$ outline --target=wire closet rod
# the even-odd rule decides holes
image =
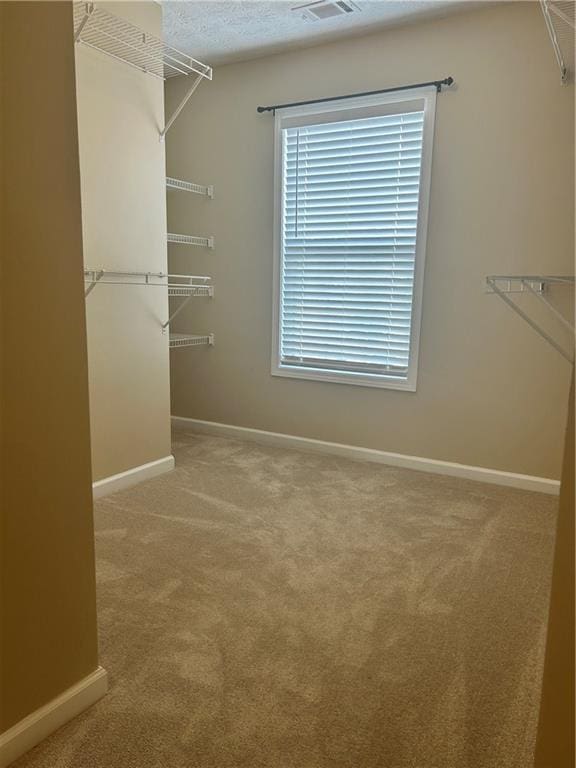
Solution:
[[[405,91],[427,87],[435,87],[438,93],[442,91],[442,86],[451,86],[454,82],[454,78],[450,76],[441,80],[437,80],[370,91],[317,99],[289,103],[264,106],[257,106],[257,112],[260,113],[271,111],[274,113],[278,109],[330,102],[388,93]]]
[[[169,282],[173,279],[197,280],[205,283],[211,281],[212,277],[203,275],[179,274],[173,274],[161,272],[144,272],[115,270],[111,270],[100,268],[84,268],[84,278],[85,282],[92,282],[99,281],[106,284],[136,285],[158,287],[174,287],[174,283]],[[116,281],[111,279],[113,277],[143,277],[143,281],[120,280]],[[167,279],[167,282],[149,282],[153,279]],[[188,283],[181,283],[176,286],[188,287]]]

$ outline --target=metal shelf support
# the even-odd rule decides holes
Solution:
[[[524,310],[511,298],[510,294],[529,292],[541,301],[574,337],[575,330],[574,325],[569,322],[545,296],[545,292],[548,286],[555,285],[574,286],[576,279],[572,276],[528,276],[487,276],[486,281],[489,293],[493,293],[497,295],[537,333],[562,355],[570,363],[574,363],[574,356],[568,352]]]
[[[170,117],[167,121],[164,128],[160,134],[160,141],[164,141],[167,132],[180,114],[193,94],[196,90],[204,78],[204,75],[198,75]]]
[[[214,295],[214,290],[212,286],[202,286],[192,292],[186,293],[181,293],[187,289],[183,286],[178,288],[174,287],[173,291],[179,291],[171,294],[169,290],[169,295],[185,299],[170,313],[168,320],[162,324],[162,331],[165,332],[166,328],[168,328],[171,322],[185,307],[193,296],[206,296],[212,298]]]
[[[554,52],[560,71],[562,84],[567,84],[574,73],[568,66],[568,61],[573,70],[574,64],[574,34],[576,27],[573,2],[563,2],[559,0],[540,0],[540,4]]]
[[[103,278],[104,274],[104,270],[84,270],[84,278],[88,285],[85,291],[85,298],[94,289],[99,281]]]

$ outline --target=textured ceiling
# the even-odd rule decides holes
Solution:
[[[307,20],[290,8],[303,4],[306,0],[163,0],[163,16],[164,38],[167,43],[211,65],[253,58],[278,51],[314,44],[318,42],[373,30],[379,27],[421,18],[442,15],[476,4],[466,0],[401,0],[353,0],[361,8],[358,12],[320,21]]]

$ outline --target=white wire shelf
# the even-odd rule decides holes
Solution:
[[[575,37],[576,25],[574,0],[539,0],[554,52],[560,71],[562,83],[567,83],[574,79],[575,61]]]
[[[145,272],[114,270],[86,267],[84,271],[84,282],[89,286],[86,290],[87,296],[97,284],[109,284],[138,286],[159,287],[168,288],[168,296],[213,296],[213,288],[210,284],[212,277],[200,275],[188,275],[172,274],[161,272]]]
[[[168,285],[168,295],[171,297],[186,297],[201,296],[212,297],[214,294],[214,290],[212,286],[198,285],[191,285],[187,286],[183,285]]]
[[[211,185],[206,186],[170,177],[166,177],[166,185],[168,189],[172,189],[194,193],[200,195],[206,196],[213,199],[214,195],[214,187]]]
[[[534,275],[493,275],[486,277],[488,292],[497,295],[531,327],[567,360],[572,363],[574,362],[574,324],[568,320],[546,296],[547,291],[553,286],[569,288],[574,288],[576,278],[572,276]],[[529,293],[536,297],[570,334],[571,338],[570,350],[568,350],[560,343],[532,317],[511,298],[511,294],[519,293]]]
[[[167,290],[169,296],[183,299],[171,313],[167,321],[161,324],[163,334],[173,319],[182,311],[192,297],[213,297],[214,289],[210,282],[212,277],[206,276],[174,274],[161,272],[146,272],[115,270],[109,270],[101,268],[86,268],[84,270],[84,281],[88,286],[85,292],[86,296],[99,284],[163,287]],[[213,334],[204,335],[171,333],[169,337],[169,348],[187,346],[214,345],[214,338]]]
[[[179,347],[202,346],[214,346],[214,334],[202,335],[174,333],[170,333],[169,340],[169,346],[171,349]]]
[[[199,246],[214,249],[214,239],[212,236],[206,237],[172,233],[167,233],[167,242],[170,243]]]
[[[139,70],[163,80],[174,76],[195,75],[208,80],[212,80],[212,71],[211,67],[172,47],[125,20],[117,17],[92,2],[74,2],[74,15],[75,41],[98,50]]]

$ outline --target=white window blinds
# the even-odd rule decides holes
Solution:
[[[406,381],[410,364],[424,120],[423,107],[420,111],[407,111],[371,117],[282,128],[282,174],[278,361],[281,367],[380,376]]]

